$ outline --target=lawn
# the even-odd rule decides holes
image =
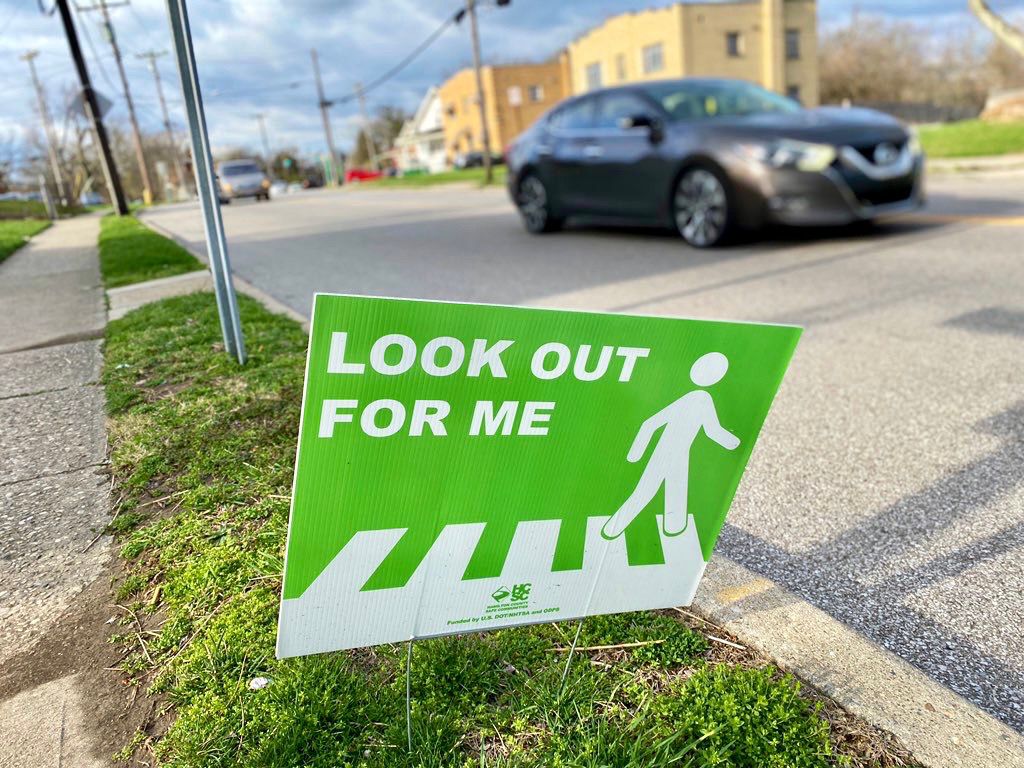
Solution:
[[[923,126],[918,130],[922,145],[929,158],[948,158],[999,155],[1011,153],[1024,153],[1024,122],[991,123],[978,120],[969,120],[938,125]]]
[[[132,216],[120,216],[109,215],[102,218],[99,242],[101,271],[107,288],[112,288],[203,269],[203,265],[190,253],[178,244],[152,231]]]
[[[463,170],[453,170],[432,174],[392,177],[384,177],[380,179],[362,183],[366,188],[383,187],[426,187],[444,184],[457,183],[470,183],[483,186],[485,175],[483,168],[477,167]],[[497,165],[493,167],[494,177],[492,184],[501,186],[505,183],[507,172],[506,165]]]
[[[296,323],[239,297],[251,360],[241,368],[224,355],[213,295],[203,292],[150,304],[108,325],[103,380],[107,389],[116,532],[126,571],[115,587],[121,620],[114,640],[123,650],[122,670],[138,696],[136,706],[153,707],[149,726],[126,746],[119,759],[182,768],[217,765],[221,768],[479,766],[582,768],[677,765],[695,768],[824,768],[831,766],[904,765],[905,752],[889,750],[886,740],[753,654],[708,638],[700,622],[671,611],[588,618],[563,691],[559,684],[575,624],[551,624],[416,642],[411,666],[413,754],[406,750],[404,644],[276,661],[274,643],[307,337]]]
[[[50,224],[49,220],[26,219],[22,220],[0,220],[0,263],[25,244],[29,238],[47,228]]]

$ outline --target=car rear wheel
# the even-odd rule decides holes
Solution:
[[[720,172],[708,167],[698,166],[686,170],[679,179],[675,192],[673,204],[674,219],[678,232],[688,244],[700,248],[712,247],[723,242],[731,231],[732,213],[726,180]]]
[[[528,231],[535,234],[551,232],[561,228],[563,220],[552,215],[549,197],[546,188],[540,178],[533,174],[528,174],[520,182],[516,198],[516,202],[525,227]]]

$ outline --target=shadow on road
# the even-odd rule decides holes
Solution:
[[[980,564],[1011,552],[1024,552],[1024,522],[918,565],[902,567],[900,561],[914,557],[916,545],[952,524],[971,517],[995,499],[1005,496],[1024,481],[1024,401],[977,424],[975,429],[1002,437],[1000,447],[949,473],[930,486],[902,498],[866,520],[804,552],[792,554],[750,532],[727,523],[718,544],[721,552],[749,569],[764,574],[886,648],[1018,730],[1024,730],[1024,711],[1013,706],[1024,690],[1024,673],[981,651],[972,641],[906,605],[911,597],[946,579],[968,577],[967,572]]]

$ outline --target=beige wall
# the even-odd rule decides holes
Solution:
[[[691,76],[715,76],[739,78],[759,83],[780,93],[786,93],[790,86],[798,87],[801,100],[810,106],[818,104],[816,28],[816,0],[750,0],[746,2],[712,3],[680,3],[664,8],[622,14],[611,18],[570,43],[568,47],[571,90],[574,95],[588,90],[587,67],[599,62],[602,72],[602,86],[612,86],[624,82]],[[643,48],[661,43],[664,66],[659,72],[643,73]],[[786,60],[786,29],[799,29],[800,59]],[[726,37],[729,32],[740,33],[740,56],[729,56]],[[625,71],[620,74],[620,61]]]
[[[492,152],[500,152],[542,114],[569,94],[564,82],[564,62],[557,59],[546,63],[484,67],[482,71],[483,87]],[[439,89],[443,118],[445,140],[449,159],[462,152],[483,150],[482,130],[476,98],[476,80],[472,69],[464,69],[449,78]]]

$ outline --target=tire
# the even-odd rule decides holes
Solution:
[[[564,219],[552,215],[549,195],[545,186],[541,180],[536,174],[528,173],[519,182],[516,197],[516,204],[527,231],[533,234],[540,234],[556,231],[562,227]]]
[[[695,165],[686,169],[680,176],[673,191],[672,209],[675,226],[680,235],[689,245],[699,248],[710,248],[725,243],[734,232],[734,214],[733,197],[730,184],[723,172],[710,165]]]

